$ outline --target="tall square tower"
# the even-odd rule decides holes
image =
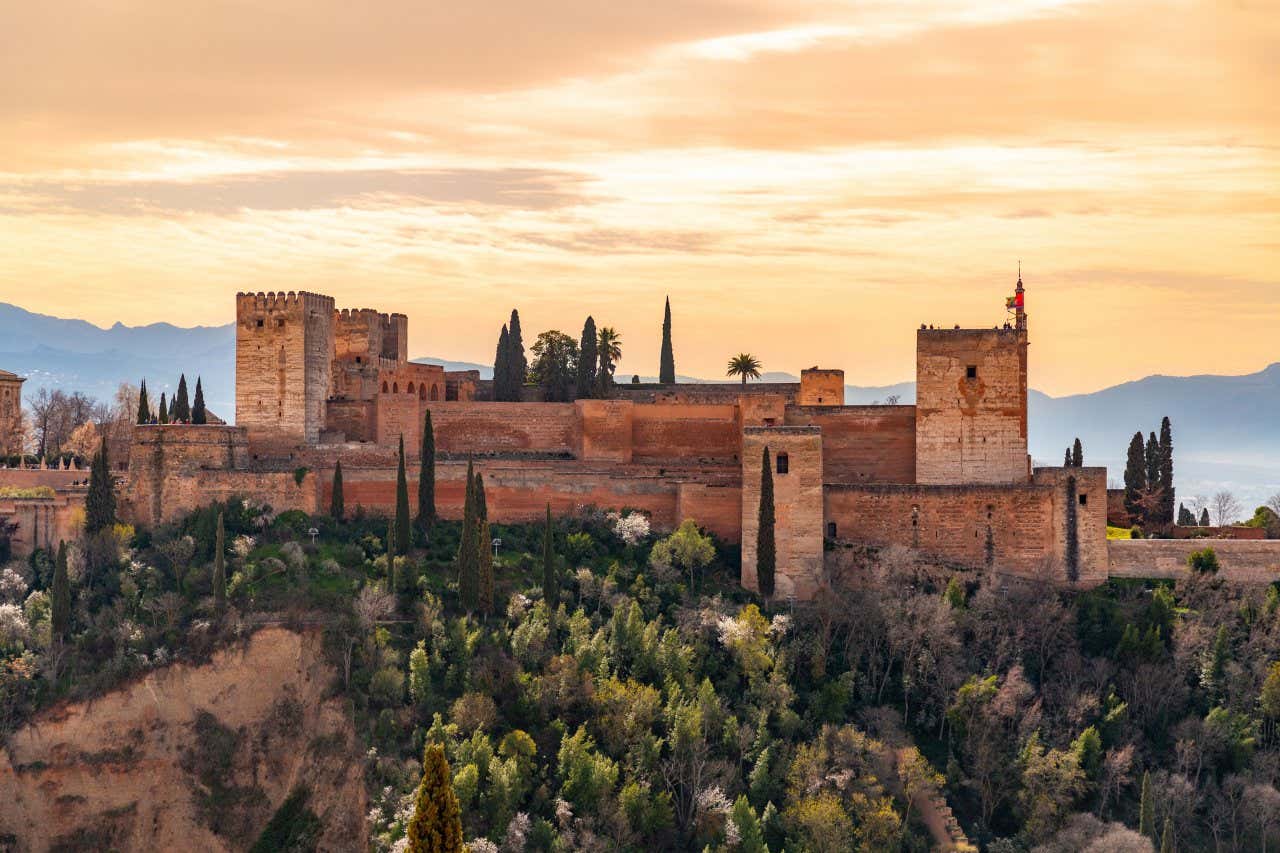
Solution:
[[[16,455],[22,453],[22,420],[21,387],[25,379],[7,371],[0,370],[0,456]]]

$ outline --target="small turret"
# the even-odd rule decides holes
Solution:
[[[1025,312],[1024,286],[1021,277],[1020,263],[1019,261],[1018,276],[1013,303],[1015,318],[1015,328],[1019,330],[1025,330],[1027,327],[1027,318]]]

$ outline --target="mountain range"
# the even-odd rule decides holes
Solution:
[[[1151,376],[1089,393],[1055,397],[1033,390],[1029,397],[1029,432],[1036,464],[1059,465],[1065,448],[1078,436],[1084,445],[1086,464],[1107,465],[1114,483],[1121,476],[1126,448],[1134,431],[1158,432],[1161,416],[1170,416],[1174,427],[1177,489],[1180,497],[1207,496],[1223,488],[1234,492],[1248,511],[1280,490],[1280,362],[1248,375]],[[184,328],[165,323],[134,327],[117,323],[105,329],[84,321],[36,314],[11,304],[0,303],[0,368],[29,377],[23,393],[35,394],[43,387],[77,390],[101,399],[110,399],[121,382],[135,382],[146,376],[152,398],[176,390],[179,373],[202,377],[208,408],[228,421],[234,417],[235,324]],[[846,386],[848,404],[881,403],[895,395],[902,404],[914,402],[914,382],[882,386]],[[488,379],[492,366],[422,356],[414,361],[442,364],[449,370],[477,369]],[[760,381],[795,382],[799,378],[788,373],[770,372]],[[681,375],[680,381],[705,381]]]

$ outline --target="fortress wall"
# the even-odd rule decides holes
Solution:
[[[1246,540],[1201,539],[1197,540],[1106,540],[1110,577],[1175,579],[1188,573],[1187,557],[1193,552],[1212,547],[1220,563],[1219,575],[1232,582],[1251,584],[1265,584],[1280,580],[1280,540]]]
[[[797,382],[791,383],[753,382],[744,384],[740,382],[720,383],[678,383],[672,386],[654,383],[639,383],[635,384],[623,382],[614,387],[614,398],[629,400],[638,403],[694,403],[727,404],[737,403],[739,397],[762,395],[780,395],[789,403],[794,403],[800,394],[801,384]]]
[[[630,463],[633,458],[633,445],[632,441],[634,406],[630,401],[616,400],[582,400],[572,404],[577,422],[574,455],[580,460]]]
[[[0,487],[31,488],[39,486],[46,486],[57,489],[71,486],[75,482],[87,482],[90,474],[88,466],[79,470],[39,469],[11,468],[0,468]]]
[[[773,474],[775,514],[775,596],[783,599],[792,596],[801,601],[811,600],[825,581],[823,530],[823,464],[821,431],[814,427],[749,427],[743,433],[742,498],[742,584],[750,589],[757,589],[757,549],[763,449],[768,446]],[[777,471],[779,454],[786,454],[788,472],[783,474]]]
[[[636,461],[672,462],[737,465],[739,461],[740,435],[735,405],[645,404],[633,406],[632,431],[633,454]]]
[[[728,542],[741,542],[742,489],[740,484],[715,484],[683,482],[677,485],[677,501],[674,519],[677,525],[687,519],[692,519],[702,527],[715,532],[717,536]]]
[[[396,446],[403,435],[407,455],[420,446],[423,415],[426,403],[420,402],[416,394],[411,395],[403,392],[399,394],[379,394],[375,399],[375,407],[376,441],[381,445]]]
[[[802,406],[842,406],[844,402],[845,388],[844,371],[839,369],[821,369],[815,368],[802,370],[801,375],[800,391],[795,403]]]
[[[824,513],[827,524],[835,523],[837,540],[882,546],[897,545],[918,549],[925,554],[979,569],[989,566],[1004,573],[1035,575],[1053,555],[1054,532],[1052,528],[1054,488],[1048,485],[1002,486],[980,485],[934,486],[912,485],[827,485],[824,497]],[[989,530],[992,546],[989,559],[987,547]]]
[[[574,403],[435,402],[426,404],[432,413],[436,447],[439,452],[463,454],[469,453],[482,454],[518,451],[570,454],[575,450],[577,421]]]
[[[715,486],[693,483],[682,483],[671,477],[659,477],[653,469],[620,469],[614,472],[560,462],[476,459],[475,470],[483,476],[490,519],[496,522],[541,522],[548,502],[556,515],[574,514],[587,507],[643,510],[650,514],[655,529],[670,530],[688,515],[729,541],[737,540],[737,519],[725,515],[736,504],[737,488],[731,485]],[[395,507],[395,467],[359,468],[344,461],[344,502],[349,512],[357,506],[388,513]],[[441,461],[436,466],[436,498],[438,514],[447,519],[461,519],[465,490],[466,463],[459,460]],[[319,505],[328,507],[331,496],[332,471],[320,472]],[[417,484],[416,467],[409,468],[411,505],[415,500]]]
[[[372,441],[376,438],[375,419],[376,402],[369,400],[329,400],[327,407],[326,430],[341,432],[345,441]]]
[[[786,424],[790,426],[818,426],[822,429],[824,477],[828,483],[854,484],[865,483],[896,483],[907,484],[915,482],[916,427],[914,406],[855,406],[811,407],[789,406],[786,410]]]
[[[12,556],[19,558],[27,556],[36,548],[55,549],[60,541],[69,541],[79,535],[83,522],[83,510],[87,490],[83,488],[58,490],[56,497],[34,499],[0,498],[0,527],[8,528]]]
[[[1103,467],[1042,467],[1034,470],[1033,483],[1053,488],[1053,501],[1050,527],[1053,537],[1051,545],[1053,560],[1061,568],[1060,579],[1064,584],[1072,581],[1069,571],[1070,555],[1067,544],[1074,535],[1076,546],[1075,582],[1083,586],[1093,586],[1105,582],[1107,575],[1108,557],[1106,545],[1107,507],[1106,493],[1107,469]]]

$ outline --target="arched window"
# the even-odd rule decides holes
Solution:
[[[392,393],[399,393],[398,384],[398,382],[393,382],[392,387]]]
[[[415,387],[414,382],[410,381],[407,387],[407,393],[412,395],[415,391]]]
[[[418,389],[419,395],[419,400],[425,400],[427,397],[427,388],[426,384],[421,384]]]
[[[433,384],[430,391],[430,399],[433,401],[437,401],[440,399],[439,392],[439,385]]]
[[[779,452],[776,457],[776,472],[780,475],[784,475],[789,473],[789,457],[787,453],[783,452]]]
[[[389,390],[388,383],[384,380],[382,384],[382,393],[388,393]]]

